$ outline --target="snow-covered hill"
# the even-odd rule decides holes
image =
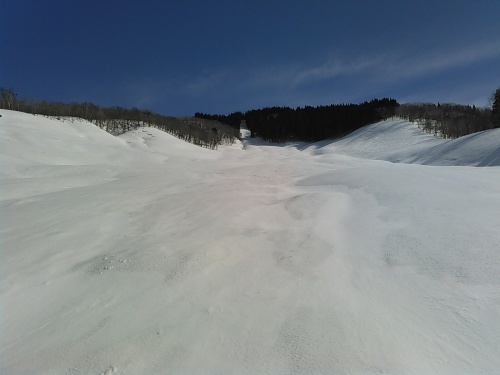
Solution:
[[[432,135],[426,134],[414,124],[401,120],[388,120],[364,127],[337,141],[323,141],[313,145],[309,148],[317,155],[334,154],[343,154],[359,158],[391,161],[396,162],[443,166],[500,166],[500,129],[494,129],[473,134],[452,140],[439,139]]]
[[[216,151],[199,148],[155,129],[143,128],[115,138],[85,121],[63,122],[1,109],[0,126],[0,220],[1,279],[0,288],[0,374],[48,374],[281,373],[496,373],[500,367],[500,258],[498,130],[444,142],[421,133],[411,124],[394,121],[371,125],[339,141],[319,143],[305,148],[267,146],[245,140],[249,148],[230,147]]]

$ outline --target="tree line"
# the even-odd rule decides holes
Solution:
[[[412,104],[403,104],[398,107],[396,113],[400,117],[411,122],[415,122],[426,132],[445,138],[449,138],[453,139],[473,133],[494,128],[500,127],[500,123],[494,121],[492,110],[488,108],[478,108],[474,106],[467,105],[449,104],[416,103]]]
[[[60,119],[71,117],[79,118],[89,121],[115,136],[142,126],[148,126],[157,128],[198,146],[215,149],[222,144],[232,144],[239,136],[239,130],[218,121],[193,117],[174,117],[161,115],[148,110],[134,108],[128,109],[117,106],[111,107],[101,107],[92,103],[68,103],[44,101],[31,101],[24,99],[19,99],[16,93],[10,89],[0,88],[0,108],[13,110]]]
[[[389,98],[377,99],[359,104],[334,104],[327,106],[288,108],[290,107],[270,107],[244,112],[235,112],[228,115],[216,115],[200,113],[196,113],[194,117],[216,120],[227,124],[238,129],[241,121],[245,121],[253,137],[257,136],[272,142],[303,141],[313,142],[318,140],[342,137],[365,125],[396,116],[411,122],[417,123],[420,128],[427,132],[445,138],[455,138],[481,131],[500,127],[500,87],[491,96],[492,108],[479,108],[471,105],[422,103],[400,104],[394,99]]]
[[[39,101],[31,101],[19,98],[13,90],[0,88],[0,108],[59,118],[66,117],[77,117],[90,121],[111,134],[118,135],[141,126],[149,126],[158,128],[184,140],[203,147],[214,148],[221,144],[232,144],[239,135],[240,124],[244,120],[253,137],[260,137],[271,142],[305,141],[309,142],[342,137],[368,124],[396,116],[418,124],[425,131],[446,138],[455,138],[476,132],[500,127],[500,87],[491,96],[492,108],[478,108],[470,105],[420,103],[400,104],[393,98],[374,99],[360,104],[337,104],[313,107],[309,106],[293,108],[287,107],[269,107],[241,112],[234,112],[228,115],[208,114],[197,112],[194,117],[178,117],[164,116],[151,111],[134,108],[128,109],[120,107],[101,107],[92,103],[70,103]]]
[[[241,121],[245,121],[253,137],[260,137],[271,142],[305,141],[312,142],[330,138],[342,137],[365,125],[394,116],[399,103],[394,99],[384,98],[358,104],[336,104],[313,107],[309,106],[293,108],[285,107],[268,107],[261,109],[251,110],[244,113],[236,112],[226,116],[222,115],[212,115],[200,113],[195,113],[196,117],[212,119],[227,123],[234,127],[239,125]]]
[[[342,137],[365,125],[396,116],[411,122],[417,123],[420,128],[427,132],[443,138],[456,138],[469,134],[481,131],[500,127],[500,87],[491,96],[492,108],[479,108],[473,105],[420,103],[406,104],[400,104],[394,99],[376,99],[359,104],[334,104],[327,106],[290,108],[286,107],[269,107],[243,112],[235,112],[228,115],[214,115],[196,112],[195,117],[217,120],[238,129],[241,121],[245,121],[253,137],[260,137],[271,142],[304,141],[309,142]]]
[[[492,94],[491,98],[492,106],[492,111],[491,120],[494,128],[500,128],[500,88],[499,88]]]

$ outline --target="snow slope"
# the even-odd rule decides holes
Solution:
[[[337,141],[327,141],[319,142],[310,147],[315,155],[336,154],[343,154],[359,158],[382,160],[397,162],[444,166],[500,166],[500,128],[473,134],[452,140],[446,140],[437,138],[432,135],[426,134],[414,124],[401,120],[388,120],[364,127]]]
[[[430,166],[424,164],[498,165],[494,158],[499,142],[487,142],[499,133],[480,134],[453,145],[416,132],[411,124],[386,122],[373,125],[337,142],[316,144],[301,151],[294,147],[265,146],[245,140],[246,148],[230,147],[215,151],[198,148],[155,129],[142,128],[116,138],[83,121],[63,122],[30,115],[0,110],[1,194],[0,374],[160,374],[169,373],[218,374],[427,373],[493,374],[500,368],[500,225],[500,167]]]

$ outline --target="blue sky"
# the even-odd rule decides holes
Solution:
[[[198,111],[212,113],[227,113],[269,106],[300,106],[363,101],[373,98],[392,97],[401,102],[449,102],[487,106],[489,97],[500,84],[500,1],[442,1],[436,0],[400,1],[292,1],[265,0],[245,1],[61,0],[3,0],[0,15],[0,86],[14,89],[21,97],[69,102],[90,101],[100,105],[146,108],[167,115],[191,115]]]

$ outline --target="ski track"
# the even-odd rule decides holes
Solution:
[[[279,146],[245,140],[243,145],[207,150],[182,142],[156,129],[142,128],[116,138],[82,121],[68,123],[1,110],[0,139],[2,143],[1,202],[1,321],[0,374],[105,374],[216,373],[264,374],[401,373],[496,373],[500,367],[500,228],[500,170],[495,161],[494,133],[459,141],[468,152],[461,157],[459,145],[420,134],[414,125],[395,120],[366,127],[340,141],[299,146]],[[451,161],[467,160],[468,166],[449,166]],[[417,160],[418,164],[392,163]]]

